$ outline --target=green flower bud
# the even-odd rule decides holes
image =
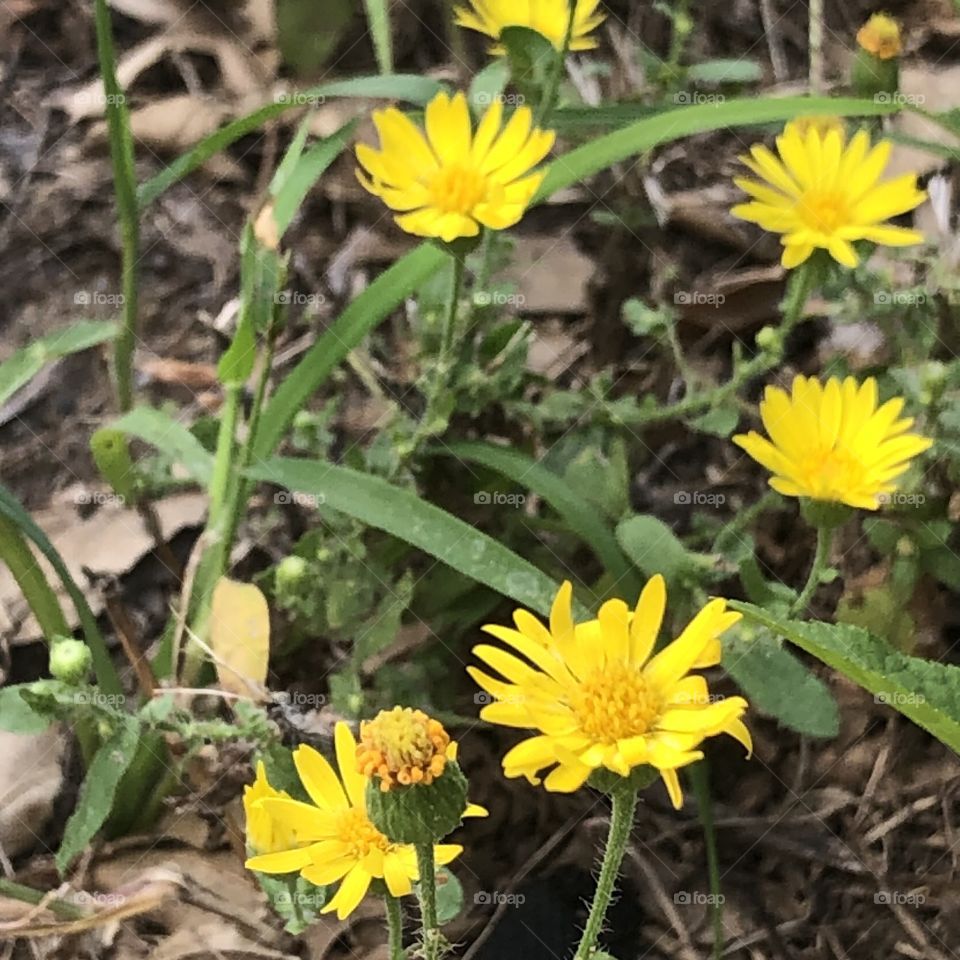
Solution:
[[[92,655],[88,646],[80,640],[63,638],[55,638],[50,648],[49,661],[49,668],[52,676],[56,679],[68,684],[77,685],[84,683],[88,677],[92,667]]]
[[[296,588],[307,572],[308,568],[307,560],[299,556],[293,555],[285,557],[275,569],[275,585],[278,591],[290,590]]]

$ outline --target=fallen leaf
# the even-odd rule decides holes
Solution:
[[[258,699],[264,698],[268,666],[270,630],[269,612],[266,599],[263,594],[255,585],[241,583],[224,577],[217,583],[213,594],[210,631],[211,647],[221,688],[244,697],[254,696]]]
[[[40,840],[46,822],[53,812],[53,803],[61,788],[63,779],[61,760],[64,748],[64,737],[59,727],[51,727],[42,733],[25,735],[0,730],[0,847],[8,857],[14,857],[36,846]]]

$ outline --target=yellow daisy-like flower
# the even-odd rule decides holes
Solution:
[[[860,47],[869,53],[883,60],[893,59],[901,54],[902,48],[900,28],[896,20],[885,14],[879,13],[871,16],[858,32],[856,38]]]
[[[859,386],[854,378],[832,378],[824,385],[814,378],[796,376],[790,396],[780,387],[768,386],[760,406],[761,418],[770,440],[754,431],[733,437],[733,441],[774,474],[769,486],[784,495],[840,503],[857,508],[876,510],[885,496],[897,490],[894,481],[908,469],[910,461],[933,444],[931,439],[907,432],[914,423],[912,418],[899,419],[904,403],[903,397],[891,399],[878,408],[877,382],[871,377]]]
[[[271,853],[289,848],[295,845],[295,835],[287,825],[276,821],[265,811],[258,801],[265,799],[291,799],[286,792],[277,790],[269,784],[263,760],[257,762],[255,782],[244,787],[243,800],[246,822],[246,840],[249,848],[257,854]]]
[[[596,619],[576,625],[571,612],[572,588],[568,581],[561,586],[552,607],[548,627],[524,609],[514,612],[515,629],[490,624],[483,629],[513,648],[511,652],[483,643],[472,651],[505,679],[498,679],[474,667],[467,668],[474,680],[497,700],[480,711],[482,719],[511,727],[539,729],[540,733],[519,743],[502,758],[506,777],[523,776],[538,785],[542,769],[552,768],[543,783],[547,790],[566,793],[580,788],[594,770],[604,768],[626,778],[634,767],[650,764],[660,772],[675,809],[683,804],[677,769],[702,758],[699,747],[705,738],[726,732],[752,751],[751,737],[741,718],[748,705],[742,697],[712,698],[704,678],[689,671],[718,664],[722,653],[718,637],[742,617],[727,610],[725,599],[710,600],[675,640],[654,656],[653,651],[666,608],[665,580],[658,574],[647,582],[633,611],[621,600],[611,600],[602,605]]]
[[[781,235],[783,267],[794,268],[808,259],[816,248],[825,249],[840,264],[853,268],[860,262],[851,242],[865,240],[888,246],[904,246],[923,242],[923,235],[918,231],[885,224],[885,220],[916,208],[927,196],[917,187],[915,174],[907,174],[886,182],[879,182],[890,156],[891,142],[881,141],[871,148],[869,134],[860,129],[845,146],[842,134],[835,129],[824,132],[811,124],[804,135],[794,122],[777,139],[778,156],[763,145],[754,145],[742,161],[761,181],[738,177],[734,182],[754,199],[733,207],[732,214]]]
[[[502,105],[497,101],[489,107],[474,133],[465,95],[458,93],[452,98],[442,91],[428,104],[425,114],[425,133],[395,107],[372,113],[382,149],[378,150],[361,143],[355,153],[365,172],[356,171],[361,184],[397,213],[396,222],[407,233],[449,241],[478,235],[482,226],[499,231],[518,223],[545,177],[545,171],[531,172],[552,149],[556,134],[533,127],[533,111],[524,106],[517,109],[504,126]]]
[[[394,786],[428,785],[443,774],[448,760],[456,760],[456,747],[440,722],[427,716],[423,711],[397,706],[389,711],[382,711],[375,720],[362,722],[360,727],[361,739],[357,754],[357,768],[367,777],[378,776],[381,791],[387,792]]]
[[[455,7],[456,23],[460,26],[480,32],[498,42],[503,29],[510,27],[525,27],[535,31],[547,39],[557,51],[562,50],[569,20],[569,0],[469,0],[469,7]],[[597,40],[589,35],[605,20],[605,14],[597,10],[600,0],[576,0],[570,49],[574,51],[592,49],[598,45]],[[497,43],[491,49],[492,54],[501,55],[505,52],[501,44]]]
[[[265,795],[251,804],[274,822],[274,831],[287,831],[295,840],[290,847],[251,857],[244,864],[249,869],[270,874],[298,873],[318,887],[340,882],[337,892],[323,908],[322,913],[336,911],[338,918],[345,919],[363,899],[373,879],[383,879],[391,895],[402,896],[411,893],[413,882],[419,878],[414,846],[391,843],[368,819],[365,800],[368,778],[356,770],[357,744],[347,724],[340,721],[335,728],[335,743],[339,776],[325,758],[311,746],[301,745],[293,754],[294,763],[311,803],[305,803],[285,796]],[[435,862],[446,865],[461,853],[462,846],[454,844],[435,845]],[[468,807],[464,816],[483,815],[479,808]]]

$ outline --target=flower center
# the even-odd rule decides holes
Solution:
[[[844,224],[849,223],[850,219],[846,203],[843,196],[839,193],[811,193],[806,195],[801,202],[799,213],[802,219],[810,228],[825,234],[831,234]]]
[[[350,855],[360,860],[376,849],[386,851],[390,845],[388,839],[375,828],[364,812],[356,808],[352,808],[342,814],[338,824],[338,839],[350,847]]]
[[[361,724],[361,741],[357,749],[357,767],[367,777],[379,776],[381,790],[387,791],[396,783],[404,786],[421,783],[429,784],[444,771],[450,739],[442,725],[421,711],[398,707],[388,711],[381,711],[374,720]]]
[[[469,214],[477,204],[484,200],[487,190],[486,179],[475,169],[457,165],[442,168],[436,175],[430,187],[432,206],[446,213]]]
[[[583,679],[572,699],[571,706],[584,733],[600,742],[611,742],[644,734],[650,730],[660,711],[660,701],[637,667],[615,661],[593,672]]]
[[[815,496],[831,499],[839,492],[857,488],[861,485],[863,477],[863,468],[859,460],[842,449],[832,448],[822,448],[815,451],[805,458],[801,466],[808,487]]]

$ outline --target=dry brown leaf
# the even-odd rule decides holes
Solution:
[[[221,688],[238,696],[262,698],[265,694],[269,655],[270,627],[269,612],[266,599],[258,587],[223,577],[216,585],[213,595],[210,625],[211,648]]]
[[[14,857],[37,845],[46,822],[52,813],[54,800],[60,791],[63,779],[61,763],[65,742],[60,727],[52,727],[43,733],[32,735],[19,735],[0,730],[0,847],[8,857]]]
[[[571,238],[551,236],[528,236],[518,247],[506,277],[518,286],[517,308],[524,313],[578,314],[584,312],[588,306],[587,293],[588,284],[597,267],[592,260],[579,251]],[[511,306],[510,302],[503,304],[504,309]]]

